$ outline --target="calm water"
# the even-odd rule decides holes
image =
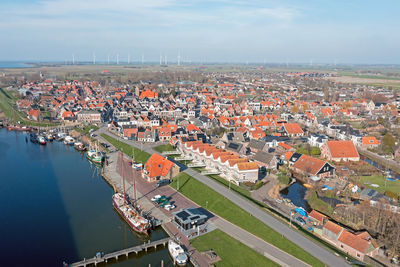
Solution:
[[[3,68],[30,68],[34,66],[26,63],[21,62],[7,61],[0,61],[0,69]]]
[[[293,204],[299,207],[301,207],[308,211],[310,208],[307,202],[304,198],[307,190],[303,185],[297,182],[294,183],[280,192],[282,196],[286,198],[291,200]]]
[[[25,134],[0,129],[0,257],[0,266],[61,266],[63,261],[70,263],[85,258],[93,257],[97,251],[108,252],[143,243],[144,239],[136,235],[118,215],[113,209],[111,203],[112,190],[101,177],[99,172],[79,153],[73,147],[69,147],[55,141],[44,146],[25,142]],[[167,249],[160,249],[156,251],[113,264],[112,266],[159,266],[164,259],[164,266],[173,266]],[[167,236],[160,228],[152,233],[150,239],[155,240]]]

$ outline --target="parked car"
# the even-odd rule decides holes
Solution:
[[[168,179],[162,179],[164,180],[159,180],[157,183],[157,187],[158,187],[169,184],[170,182],[170,180]]]
[[[170,202],[167,200],[163,201],[160,205],[160,207],[164,208],[165,206],[170,205]]]
[[[305,225],[306,223],[304,219],[300,217],[296,217],[295,220],[302,225]]]
[[[165,202],[168,201],[167,197],[166,196],[162,196],[154,201],[156,202],[154,203],[161,204]]]
[[[157,200],[161,198],[161,195],[155,195],[155,196],[151,198],[151,201],[155,202]]]
[[[168,212],[169,211],[173,209],[177,207],[176,206],[172,204],[168,204],[164,206],[164,210],[165,208]]]

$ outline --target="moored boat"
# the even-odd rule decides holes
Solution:
[[[10,125],[6,127],[8,128],[7,129],[11,131],[11,130],[18,131],[32,131],[32,128],[31,127],[23,126],[14,125]]]
[[[182,265],[186,265],[188,260],[188,257],[184,250],[179,244],[172,240],[169,240],[168,244],[168,248],[169,252],[175,263],[182,266]]]
[[[102,152],[91,149],[86,153],[86,157],[91,161],[95,163],[102,164],[104,157]]]
[[[79,151],[85,151],[86,149],[86,147],[83,143],[79,142],[75,142],[74,145],[75,149],[77,149]]]
[[[112,196],[112,200],[113,206],[120,215],[128,224],[132,229],[139,233],[146,234],[148,234],[151,225],[149,221],[141,216],[133,206],[125,199],[124,195],[120,193],[117,193]]]
[[[75,141],[75,140],[74,138],[70,136],[66,136],[64,139],[64,141],[63,141],[65,145],[74,145]]]
[[[51,142],[52,140],[53,142],[54,137],[52,133],[46,133],[46,136],[47,140]]]
[[[43,145],[46,145],[47,142],[45,137],[41,135],[40,135],[37,137],[39,144]]]

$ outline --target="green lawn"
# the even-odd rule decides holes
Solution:
[[[86,133],[87,135],[92,128],[95,131],[99,129],[100,128],[94,125],[86,125],[88,126],[84,126],[83,128],[76,128],[76,130],[82,134],[86,135]]]
[[[383,193],[388,190],[392,191],[398,194],[400,194],[400,180],[390,181],[386,181],[386,188],[385,185],[385,177],[381,175],[373,175],[369,176],[362,176],[360,177],[361,181],[365,187],[367,187]],[[380,185],[377,188],[373,187],[370,184],[375,184]],[[365,184],[365,182],[369,182],[369,184]]]
[[[225,219],[253,234],[274,245],[284,251],[308,263],[313,266],[323,266],[323,263],[293,243],[289,241],[266,225],[227,199],[210,188],[185,173],[181,173],[177,176],[176,176],[170,186],[176,189],[178,178],[180,186],[179,191],[199,205],[206,208]]]
[[[156,151],[161,153],[167,151],[175,151],[175,148],[170,144],[164,144],[153,148]]]
[[[314,192],[310,194],[310,196],[307,201],[311,208],[321,212],[329,216],[332,216],[333,214],[333,208],[326,202],[318,198],[317,194],[314,190]]]
[[[115,147],[122,152],[130,156],[132,156],[132,152],[133,150],[134,158],[135,162],[146,163],[148,159],[152,156],[148,153],[124,143],[116,139],[105,134],[101,134],[102,137],[109,142]]]
[[[223,266],[279,266],[274,262],[268,259],[252,249],[238,241],[221,231],[218,229],[211,232],[191,240],[192,245],[199,251],[205,251],[211,249],[222,259],[214,265],[218,267]]]
[[[246,189],[236,185],[237,184],[231,183],[230,184],[230,189],[246,197],[250,198],[251,196],[250,191],[246,190]],[[220,183],[226,186],[227,187],[229,187],[229,181],[223,178],[218,175],[212,174],[214,175],[207,175],[207,176]]]

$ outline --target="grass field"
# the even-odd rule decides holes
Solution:
[[[381,175],[372,175],[370,176],[361,176],[360,178],[362,183],[367,187],[383,193],[388,190],[389,190],[398,194],[400,194],[400,180],[390,181],[386,181],[386,188],[385,185],[385,177]],[[379,185],[379,187],[372,187],[370,184],[375,184]],[[369,184],[364,184],[366,183],[364,182],[371,183]]]
[[[76,128],[76,130],[82,134],[86,135],[86,133],[87,135],[92,128],[95,131],[99,129],[100,128],[94,125],[87,125],[89,126],[85,126],[82,128]]]
[[[289,241],[257,219],[253,217],[248,213],[224,197],[205,185],[201,183],[185,173],[181,173],[177,176],[176,176],[170,186],[176,189],[178,178],[180,185],[179,191],[199,205],[210,210],[211,211],[234,224],[259,237],[292,255],[308,263],[313,266],[323,266],[322,262],[317,259],[293,243]]]
[[[116,139],[105,134],[101,134],[102,137],[109,142],[115,147],[122,152],[130,156],[132,156],[132,151],[134,158],[135,162],[146,163],[148,159],[152,156],[148,153],[124,143]]]
[[[199,251],[203,251],[213,249],[214,251],[221,259],[219,262],[215,263],[215,266],[220,267],[229,266],[279,266],[272,261],[263,256],[252,249],[243,244],[218,229],[204,235],[191,240],[192,245]]]
[[[161,153],[167,151],[175,151],[175,148],[170,144],[164,144],[153,148],[156,151]]]

